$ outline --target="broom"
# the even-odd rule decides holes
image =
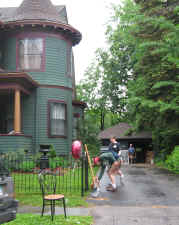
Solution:
[[[85,146],[85,150],[88,160],[89,165],[92,178],[91,189],[92,187],[93,191],[92,195],[93,197],[97,197],[99,193],[99,183],[96,176],[94,174],[93,168],[89,154],[88,149],[86,144],[83,146]]]

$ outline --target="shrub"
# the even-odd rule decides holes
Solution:
[[[28,161],[23,161],[23,162],[19,164],[18,170],[25,172],[32,172],[36,166],[36,163],[34,161],[30,160]]]
[[[55,158],[57,156],[56,153],[55,149],[53,145],[50,145],[50,149],[49,156],[51,158]]]
[[[179,173],[179,146],[176,146],[171,154],[168,156],[166,161],[165,162],[166,165],[169,170],[175,172],[175,173]]]

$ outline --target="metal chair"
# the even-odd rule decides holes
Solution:
[[[39,174],[38,178],[39,178],[40,187],[42,192],[42,197],[43,203],[41,215],[42,217],[44,213],[45,206],[50,205],[51,211],[51,216],[52,222],[55,214],[55,205],[56,201],[63,201],[64,215],[66,219],[66,211],[65,198],[63,194],[56,194],[56,183],[57,183],[56,179],[56,175],[52,173],[50,173],[50,174],[44,171],[41,171]]]

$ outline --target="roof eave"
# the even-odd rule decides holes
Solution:
[[[8,27],[13,28],[17,26],[23,27],[29,25],[30,25],[34,26],[39,25],[45,28],[46,27],[50,26],[57,30],[57,32],[59,28],[60,29],[67,33],[71,35],[73,45],[75,45],[79,43],[81,41],[82,37],[81,33],[76,29],[70,25],[62,23],[52,21],[34,20],[21,20],[17,21],[11,21],[5,22],[1,24],[0,25],[2,25],[2,27]]]
[[[86,108],[87,106],[88,105],[84,102],[77,100],[73,100],[72,103],[73,106],[78,106],[79,107]]]

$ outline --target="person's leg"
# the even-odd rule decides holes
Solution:
[[[131,155],[131,163],[132,165],[134,161],[133,160],[133,155]]]
[[[120,175],[121,178],[125,177],[124,176],[121,170],[119,169],[117,173],[119,175]]]
[[[132,164],[131,154],[129,154],[129,164]]]
[[[112,184],[108,186],[107,189],[109,191],[116,191],[117,187],[115,180],[115,175],[110,173],[109,176],[111,183]]]
[[[116,161],[117,162],[114,162],[112,166],[108,172],[108,175],[111,182],[111,185],[107,187],[107,190],[110,191],[116,191],[117,189],[116,181],[115,179],[115,175],[117,174],[120,167],[120,162]]]

